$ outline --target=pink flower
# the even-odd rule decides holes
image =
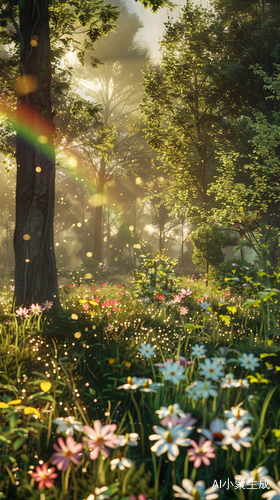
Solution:
[[[109,458],[109,452],[105,446],[115,449],[117,445],[119,440],[118,436],[113,433],[117,428],[117,424],[114,424],[102,426],[102,422],[99,420],[95,420],[93,428],[87,425],[83,427],[84,431],[89,437],[82,437],[83,441],[87,441],[89,450],[91,448],[90,455],[90,459],[93,460],[97,459],[100,453],[106,457],[104,458]]]
[[[56,468],[52,467],[48,469],[46,463],[45,463],[41,466],[43,467],[37,466],[36,468],[36,472],[31,473],[31,477],[34,477],[35,481],[39,482],[38,489],[42,489],[44,486],[48,488],[49,488],[53,485],[54,481],[54,480],[58,475],[54,472]]]
[[[35,304],[37,305],[32,304],[30,308],[30,312],[35,314],[38,315],[42,312],[42,307],[38,305],[38,303]]]
[[[57,466],[57,469],[66,471],[69,466],[71,461],[76,465],[78,465],[80,461],[79,453],[83,450],[83,446],[82,442],[77,444],[72,436],[66,436],[66,445],[62,437],[59,437],[58,440],[60,447],[55,443],[53,446],[57,453],[53,453],[51,463]]]
[[[187,307],[180,307],[180,315],[184,315],[188,314],[189,310]]]
[[[83,310],[88,311],[89,307],[89,305],[87,304],[85,304],[81,307],[83,307]]]
[[[123,286],[119,286],[116,288],[120,289],[125,288]]]
[[[162,368],[165,368],[167,362],[173,363],[173,359],[167,358],[165,363],[157,363],[153,365],[158,367]]]
[[[229,296],[230,294],[230,292],[225,292],[224,294],[225,296]]]
[[[195,441],[191,440],[190,441],[190,442],[193,447],[193,448],[187,451],[190,456],[189,460],[194,462],[194,466],[195,468],[199,468],[201,466],[202,462],[209,467],[210,463],[210,458],[215,458],[215,451],[213,447],[212,446],[212,442],[209,440],[206,441],[204,437],[200,438],[198,445]]]
[[[181,300],[180,293],[179,295],[175,295],[173,301],[174,303],[178,303],[181,302],[182,298]]]
[[[158,294],[157,296],[156,294],[156,298],[159,300],[164,300],[165,298],[165,296],[163,295]]]
[[[22,308],[20,307],[17,311],[16,309],[16,313],[18,316],[22,316],[26,317],[28,316],[28,312],[29,312],[27,308]]]
[[[103,288],[107,287],[107,283],[103,282],[105,283],[102,283],[102,287],[105,287]]]
[[[179,294],[181,298],[185,298],[191,295],[192,293],[192,291],[189,287],[187,290],[183,288]]]
[[[171,422],[173,426],[175,426],[181,424],[186,428],[190,427],[198,421],[192,417],[191,413],[186,413],[185,417],[173,416],[168,415],[161,421],[161,425],[165,427],[168,427],[168,423]]]

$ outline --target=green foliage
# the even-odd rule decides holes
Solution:
[[[139,256],[142,260],[135,282],[135,289],[134,293],[136,297],[150,299],[153,301],[157,301],[157,295],[163,295],[165,301],[172,299],[175,293],[178,291],[179,281],[175,274],[174,269],[177,265],[178,261],[165,255],[163,250],[162,252],[158,252],[157,256],[153,259],[150,254],[143,254]]]
[[[85,273],[95,273],[97,269],[99,264],[97,260],[92,257],[87,257],[82,261],[81,266]]]
[[[196,230],[191,233],[191,240],[194,246],[194,250],[192,259],[195,264],[204,272],[208,273],[209,267],[216,267],[222,262],[224,258],[224,254],[222,250],[224,243],[224,238],[220,230],[216,226],[203,225]]]
[[[227,288],[231,289],[232,294],[236,292],[237,293],[248,293],[248,289],[251,292],[254,286],[260,285],[261,280],[259,275],[257,266],[247,261],[243,261],[239,259],[231,259],[224,262],[220,264],[218,269],[219,273],[220,287]]]

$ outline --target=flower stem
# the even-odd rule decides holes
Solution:
[[[131,397],[136,409],[139,421],[140,428],[141,432],[141,441],[143,457],[143,459],[145,455],[145,451],[144,434],[144,429],[141,417],[141,413],[140,412],[139,407],[134,397],[134,394],[132,390],[131,392]]]

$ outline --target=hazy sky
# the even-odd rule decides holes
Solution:
[[[141,20],[144,26],[139,32],[138,39],[145,43],[147,43],[151,51],[152,56],[156,58],[160,56],[158,42],[164,30],[164,24],[168,18],[168,11],[171,17],[175,19],[178,17],[180,7],[186,5],[186,0],[173,0],[173,4],[179,7],[170,12],[168,8],[162,8],[157,14],[153,14],[150,9],[144,9],[143,5],[138,2],[135,2],[135,0],[125,0],[128,6],[130,11],[136,12]],[[205,5],[207,0],[202,0],[202,4]]]

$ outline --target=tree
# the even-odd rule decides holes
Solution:
[[[2,34],[6,34],[12,29],[17,35],[20,48],[20,77],[17,84],[18,99],[17,112],[17,138],[16,149],[17,167],[16,224],[14,242],[16,263],[15,278],[15,306],[23,305],[28,308],[32,302],[42,303],[48,299],[58,303],[56,268],[53,244],[54,193],[55,162],[54,147],[54,130],[51,97],[51,83],[52,79],[51,62],[51,48],[50,37],[57,42],[58,53],[72,42],[77,47],[73,36],[77,23],[86,28],[87,36],[86,48],[90,47],[95,40],[112,29],[117,18],[117,10],[100,2],[81,0],[65,2],[42,0],[13,0],[2,4],[0,22]],[[164,1],[147,2],[156,10]],[[22,132],[27,123],[28,129],[28,136]],[[83,58],[83,50],[79,56]],[[16,21],[19,16],[19,25]],[[92,63],[96,63],[93,57]]]
[[[194,246],[194,250],[192,259],[194,264],[195,264],[206,274],[207,284],[208,282],[208,275],[210,266],[215,267],[224,260],[224,254],[222,250],[224,243],[224,239],[220,231],[217,227],[213,226],[206,225],[202,225],[196,230],[191,233],[191,240]]]
[[[91,102],[97,102],[101,104],[102,110],[96,120],[89,119],[88,126],[75,141],[78,149],[82,152],[86,160],[84,164],[87,171],[87,175],[95,186],[96,194],[93,199],[94,211],[93,246],[93,256],[100,263],[103,259],[103,209],[107,188],[115,181],[116,177],[122,175],[126,168],[130,170],[134,160],[134,145],[136,137],[140,136],[139,131],[134,125],[142,93],[140,84],[142,79],[142,72],[147,61],[148,55],[147,49],[141,48],[135,41],[135,36],[142,25],[137,15],[129,13],[124,3],[117,2],[121,14],[117,30],[98,42],[95,47],[95,53],[103,64],[93,69],[88,65],[86,58],[84,70],[79,67],[78,74],[80,80],[82,72],[82,85],[84,85],[86,98]]]
[[[253,248],[259,258],[265,262],[268,257],[267,249],[273,250],[269,258],[275,267],[277,263],[277,254],[278,238],[280,223],[280,204],[279,200],[280,192],[280,111],[274,111],[272,117],[260,111],[255,111],[252,117],[242,117],[250,134],[249,144],[250,148],[246,154],[241,154],[239,150],[221,153],[220,160],[219,175],[212,185],[211,190],[217,201],[217,205],[209,218],[221,224],[225,224],[238,231],[241,237],[239,248],[246,246]],[[259,67],[255,67],[254,72],[263,79],[265,90],[269,92],[267,99],[276,103],[280,98],[280,66],[276,65],[277,73],[270,77]]]
[[[162,58],[160,67],[150,67],[146,73],[144,84],[145,95],[143,103],[143,109],[146,116],[146,137],[148,142],[158,153],[164,169],[173,179],[175,187],[173,192],[168,192],[169,198],[173,193],[172,201],[173,205],[178,202],[189,209],[189,217],[198,210],[204,211],[209,203],[208,185],[213,171],[214,150],[214,141],[221,141],[221,133],[226,134],[227,123],[221,120],[223,113],[223,108],[218,99],[212,98],[216,91],[212,76],[208,69],[212,59],[211,49],[215,42],[215,34],[210,31],[209,27],[212,21],[212,14],[201,7],[193,6],[188,2],[177,21],[167,23],[161,44]]]

